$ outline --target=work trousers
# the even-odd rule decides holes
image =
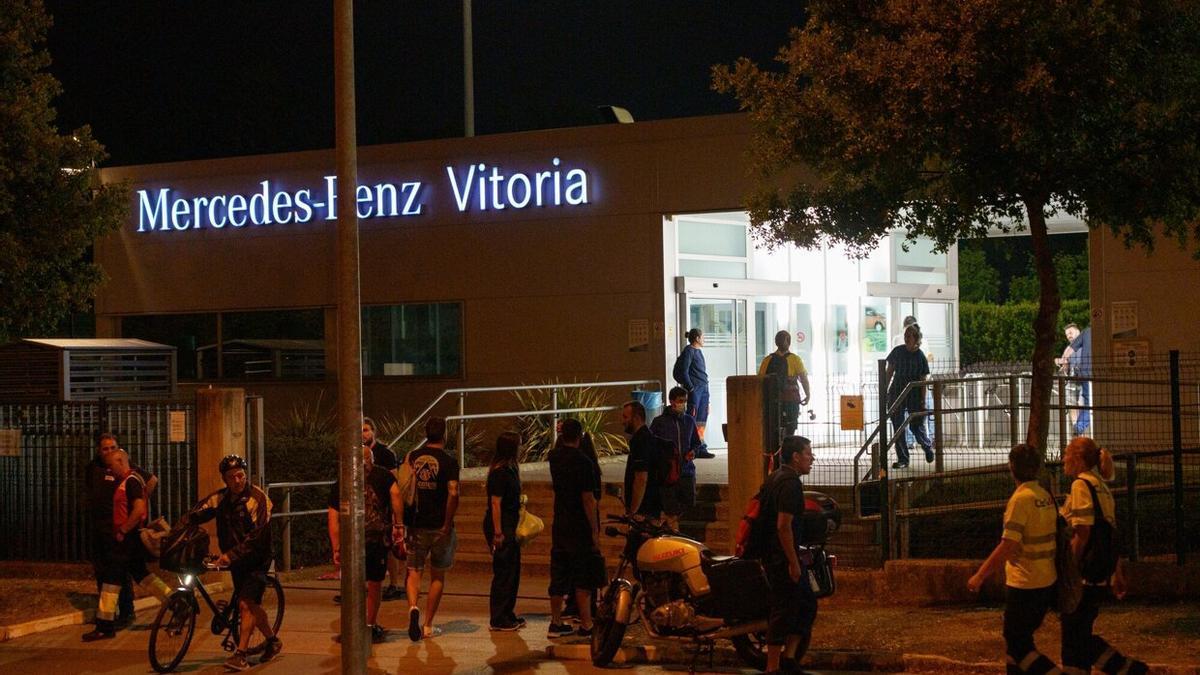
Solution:
[[[1006,672],[1010,675],[1030,674],[1035,675],[1045,675],[1060,672],[1054,662],[1037,650],[1034,639],[1035,632],[1041,625],[1047,612],[1056,600],[1056,587],[1052,585],[1041,589],[1021,589],[1010,586],[1006,587],[1006,603],[1003,620],[1003,635],[1006,645]]]
[[[1127,672],[1136,675],[1148,672],[1146,663],[1125,656],[1112,647],[1102,638],[1094,634],[1094,624],[1098,616],[1100,603],[1109,595],[1109,587],[1086,585],[1083,590],[1083,596],[1075,612],[1061,616],[1062,630],[1062,655],[1063,671],[1070,673],[1090,673],[1093,667],[1107,673]]]

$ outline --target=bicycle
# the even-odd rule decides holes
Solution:
[[[180,572],[180,586],[162,605],[152,625],[148,649],[150,665],[158,673],[172,672],[184,658],[191,643],[200,607],[196,598],[197,592],[214,614],[210,626],[214,635],[225,634],[221,643],[224,650],[230,653],[236,649],[240,638],[240,613],[238,609],[238,593],[235,591],[229,602],[213,600],[197,574]],[[281,585],[274,573],[268,573],[266,587],[261,605],[266,612],[274,634],[278,634],[284,614],[284,597]],[[247,655],[254,655],[262,652],[266,645],[266,639],[259,634],[252,639]],[[229,568],[214,565],[215,557],[207,557],[203,563],[203,569],[210,571],[221,571]]]

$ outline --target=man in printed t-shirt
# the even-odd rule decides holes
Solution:
[[[444,450],[446,425],[444,418],[432,417],[426,423],[426,443],[424,447],[409,453],[405,460],[411,467],[415,492],[413,504],[404,509],[405,522],[408,526],[407,595],[409,602],[409,638],[414,641],[437,636],[441,631],[433,626],[433,622],[444,588],[446,570],[452,566],[457,543],[454,522],[459,500],[459,463]],[[429,596],[427,601],[425,622],[422,627],[418,605],[421,576],[427,558],[431,563]]]

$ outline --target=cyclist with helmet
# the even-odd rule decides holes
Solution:
[[[219,470],[226,487],[214,492],[204,499],[191,514],[191,522],[197,524],[216,519],[219,545],[222,552],[215,564],[230,569],[239,604],[242,629],[237,650],[224,664],[229,670],[245,670],[250,667],[245,655],[255,626],[268,640],[260,662],[268,661],[282,650],[282,642],[272,632],[267,615],[260,605],[265,590],[266,576],[273,558],[269,526],[271,503],[263,491],[247,482],[246,461],[238,455],[228,455],[220,461]]]

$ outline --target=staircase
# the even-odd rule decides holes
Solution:
[[[875,568],[880,567],[880,551],[877,541],[877,521],[862,521],[854,513],[851,488],[847,486],[826,487],[805,486],[828,494],[836,500],[842,513],[841,527],[831,540],[829,549],[838,556],[839,566]],[[729,554],[732,550],[732,536],[728,518],[731,507],[740,512],[744,505],[731,506],[727,501],[727,485],[698,485],[697,504],[681,516],[680,529],[684,534],[700,541],[719,554]],[[456,519],[458,546],[455,565],[477,570],[490,570],[491,556],[482,532],[482,524],[487,505],[485,484],[480,481],[463,481],[460,485],[460,503]],[[548,575],[553,514],[553,492],[549,482],[525,481],[522,490],[528,497],[528,510],[545,521],[546,530],[522,550],[522,568],[526,573]],[[600,506],[601,518],[608,514],[623,513],[624,507],[619,497],[622,485],[618,483],[605,483]],[[601,535],[602,551],[611,568],[620,555],[624,539]]]

